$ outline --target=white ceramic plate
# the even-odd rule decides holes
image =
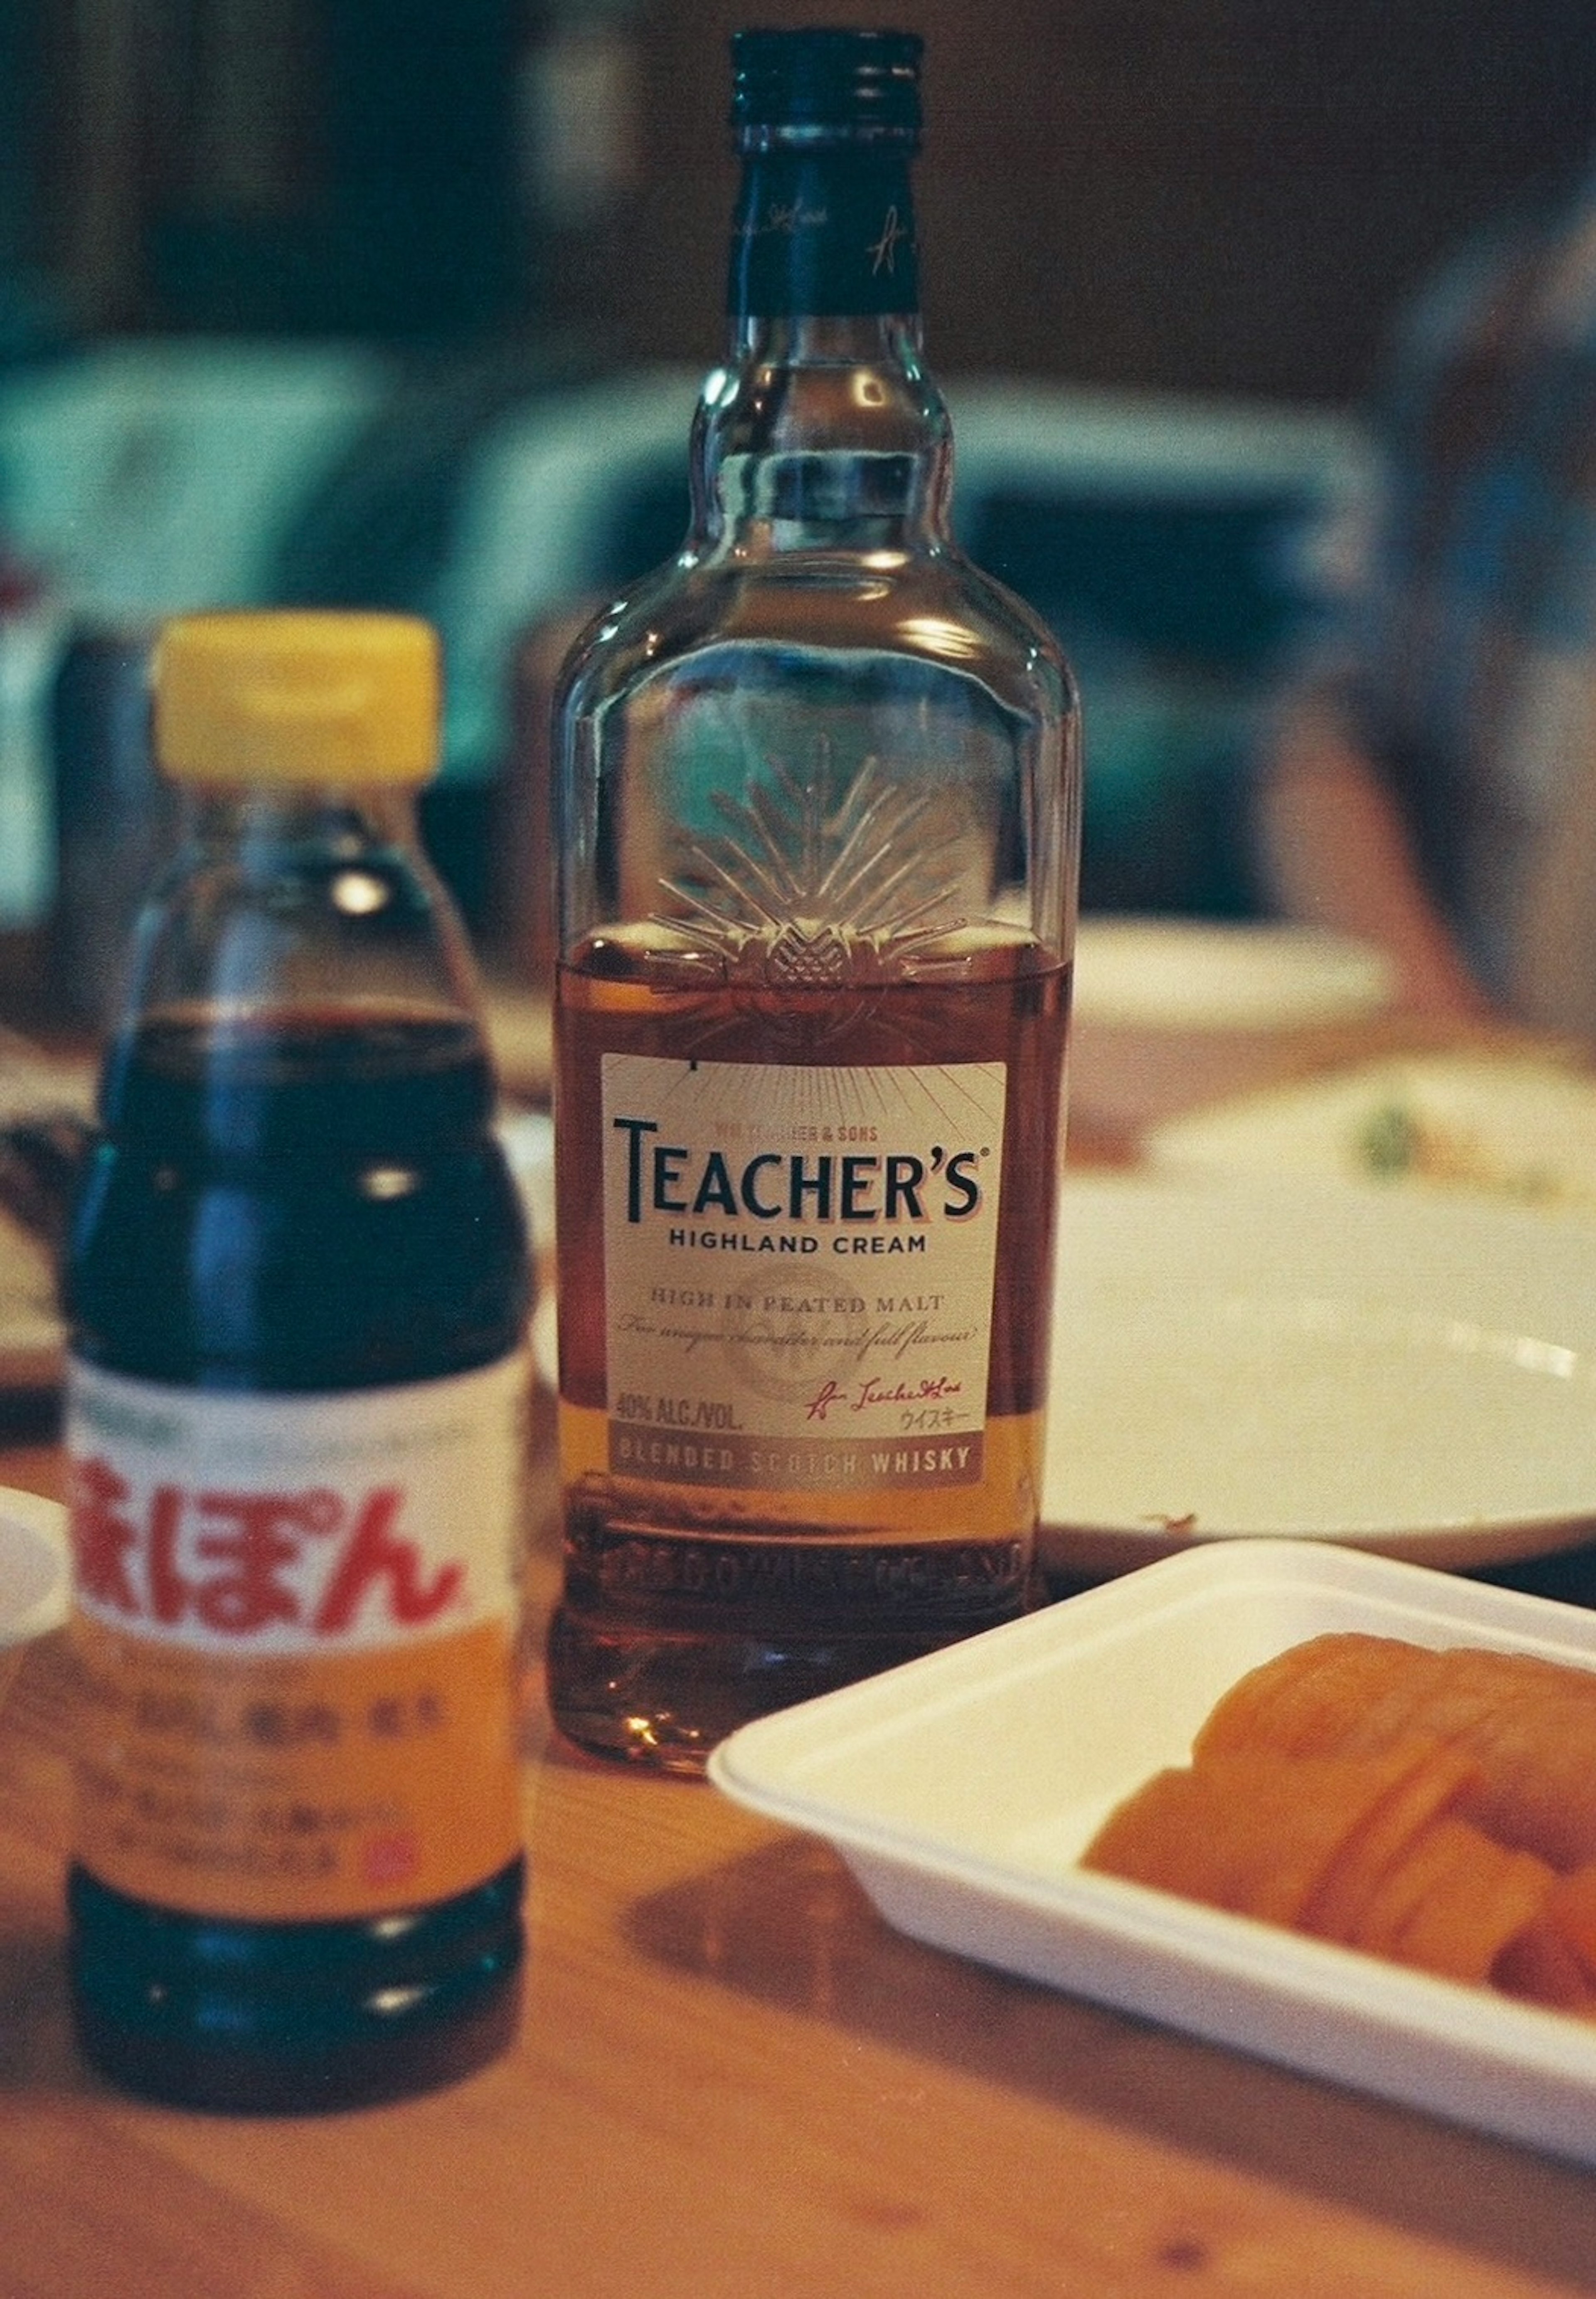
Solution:
[[[1596,1615],[1347,1550],[1276,1542],[1226,1545],[1170,1560],[1016,1623],[740,1729],[714,1752],[709,1777],[737,1802],[834,1842],[885,1919],[914,1938],[1203,2037],[1506,2137],[1596,2164],[1596,2027],[1078,1868],[1078,1857],[1108,1811],[1156,1769],[1185,1761],[1195,1728],[1231,1682],[1282,1649],[1321,1631],[1360,1629],[1436,1645],[1468,1642],[1532,1650],[1596,1669]]]
[[[1149,1132],[1144,1147],[1153,1166],[1163,1171],[1292,1174],[1394,1191],[1479,1195],[1556,1211],[1596,1216],[1596,1081],[1548,1061],[1482,1058],[1415,1057],[1371,1064],[1302,1084],[1245,1096],[1164,1122]]]
[[[1120,1025],[1211,1029],[1266,1029],[1356,1018],[1377,1011],[1389,1002],[1393,983],[1389,964],[1381,953],[1359,941],[1310,928],[1266,923],[1193,921],[1180,918],[1094,917],[1081,920],[1077,941],[1074,1002],[1078,1017],[1088,1022]]]
[[[1262,1182],[1188,1183],[1086,1176],[1067,1181],[1062,1196],[1052,1382],[1042,1507],[1044,1561],[1063,1571],[1119,1570],[1188,1543],[1239,1536],[1318,1536],[1450,1566],[1510,1561],[1596,1539],[1596,1225],[1559,1224],[1514,1208]]]

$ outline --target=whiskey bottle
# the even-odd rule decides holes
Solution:
[[[558,1197],[565,1573],[549,1645],[552,1712],[566,1735],[595,1750],[687,1772],[736,1724],[1018,1614],[1032,1584],[1079,843],[1078,709],[1067,668],[1042,622],[968,561],[949,537],[950,422],[922,360],[910,162],[918,144],[920,39],[897,32],[747,31],[733,37],[733,135],[744,165],[729,261],[731,356],[706,382],[691,441],[693,522],[681,554],[601,616],[573,650],[556,700]]]

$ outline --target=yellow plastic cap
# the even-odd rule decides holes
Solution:
[[[428,779],[437,762],[441,682],[438,640],[431,626],[419,618],[382,613],[269,610],[202,614],[173,619],[160,633],[154,658],[154,726],[156,753],[168,774],[182,781],[236,784],[249,782],[418,783]]]

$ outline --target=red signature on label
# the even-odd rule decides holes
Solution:
[[[918,1407],[961,1394],[963,1384],[957,1380],[944,1374],[889,1384],[867,1376],[851,1391],[831,1379],[823,1383],[806,1409],[807,1420],[823,1423],[833,1409],[841,1408],[856,1413],[885,1407]]]

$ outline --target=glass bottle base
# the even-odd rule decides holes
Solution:
[[[110,1889],[77,1867],[69,1877],[73,2009],[79,2047],[88,2064],[122,2088],[170,2104],[241,2113],[313,2113],[379,2104],[453,2083],[494,2059],[512,2040],[519,2017],[524,1862],[520,1858],[480,1887],[439,1906],[371,1921],[269,1923],[214,1921],[149,1906]]]
[[[729,1631],[705,1632],[594,1623],[567,1602],[556,1609],[549,1638],[549,1691],[554,1722],[566,1737],[592,1753],[672,1773],[700,1776],[715,1745],[745,1722],[886,1670],[1021,1614],[1024,1603],[957,1627],[881,1628],[872,1632],[797,1635],[787,1639]]]

